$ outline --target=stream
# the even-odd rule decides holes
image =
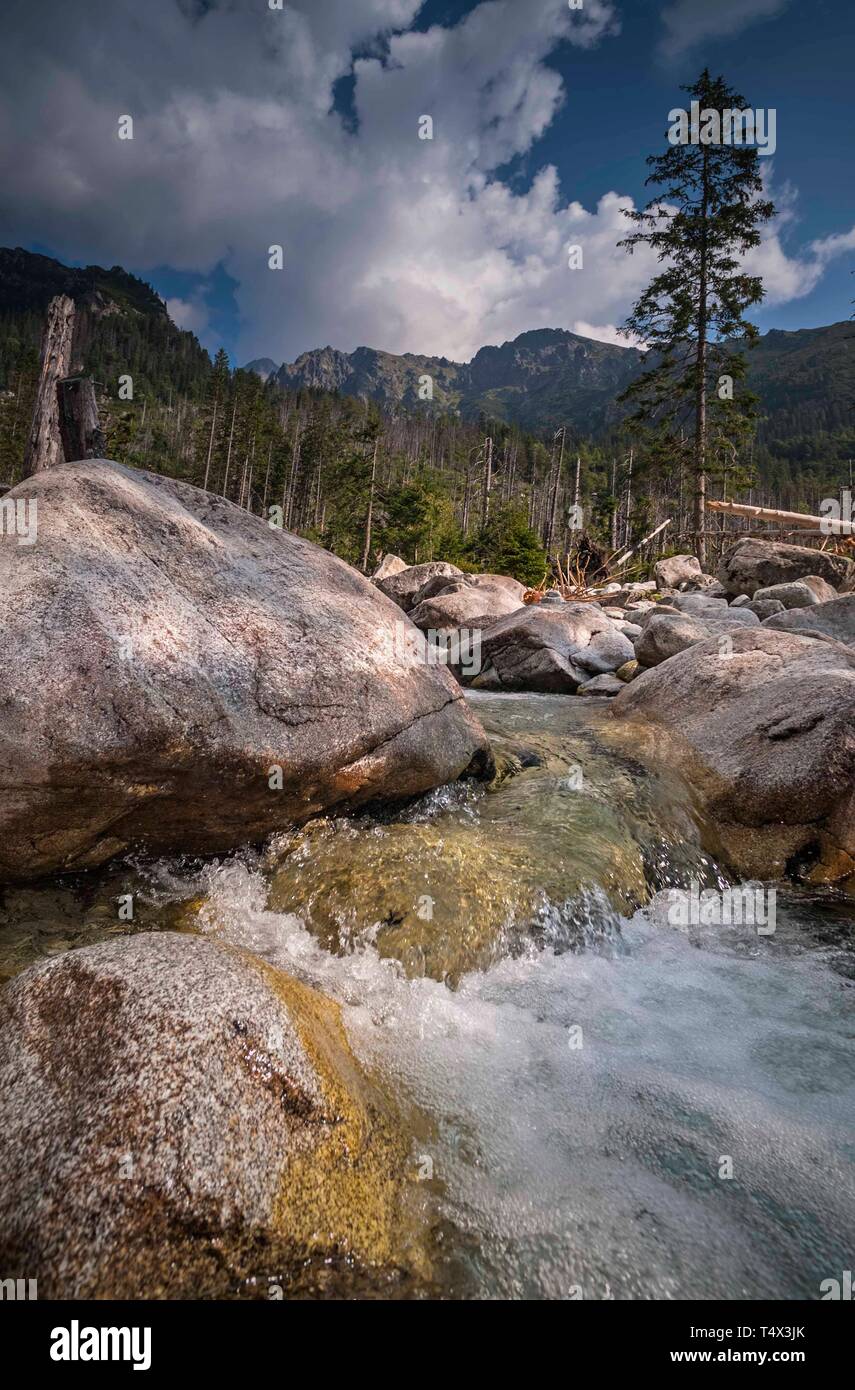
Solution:
[[[316,822],[256,850],[214,862],[144,861],[49,884],[4,890],[0,915],[0,979],[37,959],[130,930],[203,930],[248,948],[340,1001],[351,1045],[415,1122],[411,1174],[433,1277],[428,1292],[454,1298],[617,1299],[820,1298],[819,1284],[851,1268],[855,1244],[855,902],[839,893],[779,886],[774,934],[733,926],[678,929],[645,907],[652,894],[674,887],[727,888],[728,878],[705,853],[690,790],[657,761],[653,735],[618,730],[604,701],[556,696],[469,695],[495,747],[500,772],[494,784],[445,787],[403,810]],[[121,894],[134,895],[134,921],[116,920]]]

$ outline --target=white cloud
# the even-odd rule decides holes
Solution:
[[[644,345],[637,335],[627,333],[619,326],[611,324],[605,325],[596,325],[580,320],[572,324],[571,331],[583,337],[609,344],[624,347],[630,346],[639,347]]]
[[[179,328],[193,332],[198,336],[204,334],[209,324],[209,315],[206,307],[199,299],[187,300],[176,297],[166,300],[167,310],[170,317]]]
[[[776,17],[786,9],[791,0],[675,0],[663,10],[662,20],[665,31],[660,47],[668,57],[678,56],[707,40],[734,36],[755,22]]]
[[[282,13],[245,0],[202,7],[198,0],[149,0],[142,11],[133,0],[91,0],[88,31],[68,18],[44,26],[28,0],[9,0],[8,32],[32,35],[25,63],[7,48],[0,90],[0,145],[17,151],[5,175],[0,240],[47,243],[70,259],[209,273],[222,260],[235,279],[244,329],[238,349],[240,360],[267,355],[282,361],[326,342],[348,350],[360,344],[468,358],[481,346],[541,325],[584,325],[608,342],[655,267],[649,253],[617,250],[631,200],[606,191],[592,211],[563,199],[554,167],[542,167],[526,192],[515,193],[495,175],[502,163],[531,149],[565,100],[559,76],[546,61],[562,38],[586,48],[616,30],[612,0],[588,0],[583,12],[571,12],[564,0],[486,0],[454,28],[409,29],[421,0],[290,0]],[[777,243],[764,250],[778,293],[798,293],[820,253],[793,262]],[[334,83],[353,70],[356,131],[333,108]],[[174,305],[186,325],[201,321],[205,304],[194,298]],[[134,115],[134,141],[117,139],[117,119]],[[583,246],[584,270],[567,268],[569,243]],[[284,246],[284,270],[268,269],[268,247]],[[418,139],[419,116],[434,119],[434,140]]]

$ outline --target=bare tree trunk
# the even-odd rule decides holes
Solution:
[[[207,490],[210,470],[215,429],[217,414],[217,403],[215,400],[211,425],[203,486],[203,490]]]
[[[23,476],[27,477],[63,461],[57,394],[58,383],[68,375],[74,325],[75,309],[73,301],[67,296],[57,296],[49,303],[46,324],[42,337],[40,371],[31,428],[24,458]]]
[[[706,393],[708,310],[708,253],[706,231],[709,198],[708,185],[708,148],[704,145],[704,189],[701,216],[702,237],[699,296],[698,337],[696,359],[696,419],[694,461],[696,480],[695,520],[696,540],[695,553],[703,571],[706,567],[706,551],[705,528],[706,493],[707,402]]]
[[[379,437],[375,442],[373,457],[365,535],[365,540],[361,567],[363,573],[367,573],[370,552],[373,511],[379,442]]]
[[[611,489],[613,500],[613,505],[611,523],[611,543],[613,551],[617,551],[618,545],[618,537],[617,539],[618,525],[617,480],[617,466],[616,459],[613,458],[612,471]]]
[[[492,466],[493,440],[488,436],[485,440],[485,454],[482,499],[482,526],[486,526],[489,519],[492,484]]]
[[[557,521],[558,501],[566,435],[566,426],[561,428],[561,446],[557,466],[554,470],[554,475],[549,506],[546,547],[548,555],[552,551],[555,541],[555,534]]]
[[[222,496],[227,497],[227,488],[234,433],[237,403],[235,400],[231,422],[224,475]]]
[[[271,468],[272,450],[272,439],[269,444],[268,454],[263,492],[262,505],[262,516],[266,510],[269,486],[269,481]]]

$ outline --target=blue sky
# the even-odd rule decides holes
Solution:
[[[478,346],[539,326],[563,326],[609,339],[640,288],[613,250],[621,217],[614,198],[645,199],[645,156],[662,148],[669,109],[683,103],[679,88],[708,64],[756,106],[777,111],[777,153],[766,165],[782,216],[762,259],[771,299],[754,314],[762,329],[812,326],[845,318],[855,291],[852,64],[855,53],[855,5],[842,0],[586,0],[585,29],[569,29],[558,0],[291,0],[287,16],[261,14],[256,0],[150,0],[143,12],[129,0],[92,0],[104,15],[90,72],[64,5],[48,0],[59,30],[53,53],[44,53],[44,15],[29,41],[24,0],[8,0],[20,19],[0,97],[0,131],[28,143],[26,102],[42,81],[80,118],[60,120],[61,159],[41,143],[7,167],[6,195],[14,210],[0,213],[1,237],[70,261],[121,264],[150,281],[210,349],[223,343],[235,361],[266,354],[280,360],[325,343],[468,355]],[[574,282],[555,270],[566,236],[590,240],[590,271]],[[101,130],[122,110],[139,111],[134,147],[121,148]],[[430,148],[416,143],[412,125],[421,109],[435,113],[437,136]],[[285,275],[271,278],[261,258],[277,240],[286,247]],[[16,73],[28,66],[28,88],[15,97]]]

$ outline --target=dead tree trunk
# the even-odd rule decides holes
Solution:
[[[363,573],[367,573],[371,544],[375,487],[377,472],[377,462],[379,446],[379,439],[375,441],[372,466],[366,523],[364,545],[361,568]]]
[[[100,426],[94,384],[91,378],[64,378],[57,385],[59,428],[65,460],[69,462],[89,458],[104,457],[106,445]]]
[[[73,301],[67,296],[56,296],[49,304],[45,329],[42,337],[40,371],[31,428],[24,459],[24,477],[28,476],[53,466],[64,459],[60,435],[57,398],[57,384],[68,374],[72,342],[75,309]]]

